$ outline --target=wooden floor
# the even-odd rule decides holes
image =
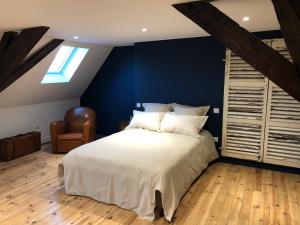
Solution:
[[[291,224],[300,225],[300,175],[290,174],[221,163],[215,163],[199,178],[185,196],[177,210],[173,224],[204,224],[208,225],[225,224],[233,225],[254,224],[264,225],[271,224],[278,225]],[[153,222],[146,221],[138,218],[135,213],[118,207],[97,202],[88,198],[71,196],[66,195],[58,186],[57,175],[57,166],[63,155],[54,155],[43,152],[38,152],[31,155],[6,163],[0,163],[0,225],[12,225],[39,224],[43,225],[70,224],[84,224],[89,225],[100,224],[117,225],[115,224],[141,225],[158,224],[156,225],[170,224],[162,218]]]

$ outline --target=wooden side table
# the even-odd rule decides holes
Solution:
[[[127,122],[123,121],[119,123],[119,131],[123,131],[129,124],[129,122]]]

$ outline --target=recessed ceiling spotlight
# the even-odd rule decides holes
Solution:
[[[80,38],[77,36],[72,37],[75,39],[76,39]]]
[[[147,32],[148,31],[147,28],[143,28],[142,31],[143,32]]]
[[[243,16],[243,21],[246,22],[250,20],[250,17],[249,16],[245,16],[244,18]]]

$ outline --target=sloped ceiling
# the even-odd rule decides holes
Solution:
[[[72,40],[73,36],[79,36],[79,40],[84,42],[114,45],[124,45],[136,42],[156,40],[203,36],[208,34],[192,22],[184,17],[170,5],[181,2],[186,2],[189,0],[87,0],[89,1],[80,0],[0,0],[0,31],[13,30],[21,28],[42,25],[51,27],[47,34],[52,37]],[[213,4],[244,27],[252,32],[279,29],[279,26],[271,0],[219,0],[213,2]],[[250,16],[250,21],[246,23],[241,20],[245,16]],[[143,27],[148,28],[148,32],[140,32]]]
[[[107,57],[114,46],[131,44],[136,42],[189,37],[204,36],[208,34],[192,22],[184,17],[172,7],[172,3],[187,2],[183,0],[91,0],[87,1],[79,0],[28,0],[24,1],[16,0],[0,0],[0,33],[11,30],[19,30],[24,28],[43,25],[51,27],[34,51],[52,38],[59,38],[67,40],[62,44],[90,48],[89,52],[69,83],[53,84],[40,84],[58,49],[54,51],[0,94],[0,108],[31,104],[75,98],[79,98]],[[212,3],[243,26],[251,31],[273,30],[279,27],[271,0],[219,0]],[[250,16],[250,21],[246,23],[241,20],[245,16]],[[147,33],[141,31],[143,27],[148,29]],[[78,40],[74,43],[74,36],[79,36]]]
[[[68,45],[76,47],[90,48],[88,53],[80,65],[69,83],[45,84],[41,84],[41,82],[55,56],[59,48],[57,48],[45,58],[10,86],[0,93],[0,108],[10,107],[24,105],[36,104],[45,102],[56,101],[67,99],[79,98],[87,87],[101,66],[109,54],[112,49],[112,46],[99,45],[68,41],[64,41],[62,45]],[[32,51],[31,54],[51,39],[44,37]]]

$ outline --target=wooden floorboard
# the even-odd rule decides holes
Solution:
[[[194,184],[186,194],[182,200],[171,224],[196,225],[284,225],[300,225],[300,175],[273,171],[223,163],[214,163],[205,172]],[[27,224],[52,225],[78,224],[91,225],[101,224],[110,225],[165,225],[170,224],[162,218],[152,222],[138,218],[136,214],[113,205],[104,204],[85,197],[71,196],[65,194],[58,184],[57,173],[57,165],[64,155],[56,155],[45,152],[38,152],[7,163],[0,163],[0,225],[23,225]]]

